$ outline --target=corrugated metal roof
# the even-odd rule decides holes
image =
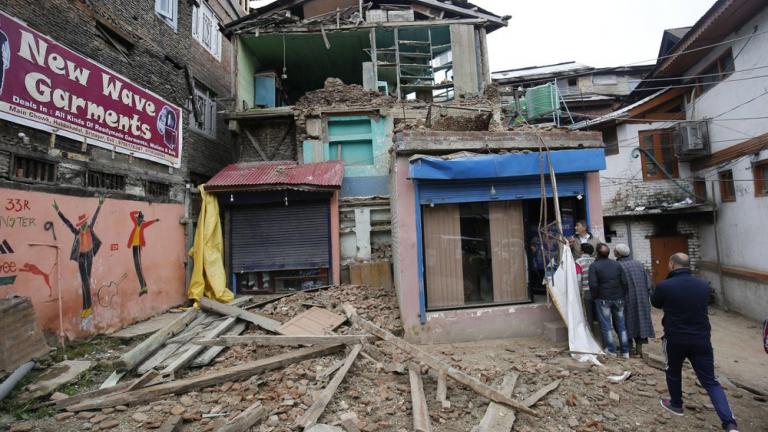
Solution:
[[[206,190],[213,191],[221,191],[225,190],[270,187],[294,187],[299,186],[325,188],[340,188],[343,177],[343,161],[332,161],[304,164],[299,164],[295,161],[275,161],[273,162],[255,162],[231,164],[220,171],[206,184]]]

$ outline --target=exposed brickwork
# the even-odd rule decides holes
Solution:
[[[231,42],[222,37],[222,52],[220,61],[207,52],[191,35],[192,2],[178,0],[178,23],[176,31],[154,14],[154,1],[140,0],[92,0],[88,6],[83,0],[48,0],[43,8],[39,3],[22,0],[0,0],[0,9],[27,23],[32,28],[52,38],[57,42],[123,75],[136,84],[183,108],[183,148],[181,169],[171,169],[163,165],[89,145],[85,153],[80,150],[81,143],[61,137],[57,138],[55,150],[49,149],[49,134],[4,121],[0,123],[0,177],[9,178],[9,154],[17,154],[59,162],[57,181],[66,187],[58,192],[78,193],[95,192],[81,190],[86,170],[91,169],[119,173],[127,175],[126,196],[140,197],[144,195],[144,181],[149,180],[172,184],[170,201],[179,201],[183,196],[184,184],[192,174],[204,177],[212,176],[222,167],[235,159],[235,150],[225,122],[219,118],[215,140],[189,129],[191,114],[188,108],[190,96],[183,66],[188,67],[194,79],[217,94],[218,111],[231,109],[233,99],[233,51]],[[106,42],[96,25],[97,20],[105,23],[135,43],[126,60],[110,43]],[[211,1],[214,11],[224,20],[232,19],[216,1]],[[43,185],[21,185],[20,187],[45,190],[50,188]],[[23,132],[28,138],[28,143],[18,137]]]
[[[296,128],[292,117],[286,119],[260,120],[247,122],[242,120],[239,128],[248,130],[266,156],[268,160],[297,160]],[[264,160],[243,129],[237,139],[240,149],[240,161],[248,162]]]
[[[625,213],[642,206],[648,209],[657,208],[685,200],[689,195],[671,181],[665,180],[645,181],[641,179],[633,180],[611,180],[601,179],[601,187],[603,194],[604,215],[615,215]],[[678,180],[679,184],[692,191],[693,187],[691,182]]]

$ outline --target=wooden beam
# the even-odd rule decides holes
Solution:
[[[357,335],[301,336],[282,336],[260,335],[245,335],[243,336],[223,336],[216,338],[209,338],[192,341],[195,344],[205,346],[226,346],[245,345],[250,344],[264,346],[290,346],[313,345],[357,344],[362,343],[375,337],[371,335]]]
[[[247,128],[244,127],[243,129],[247,137],[262,159],[264,161],[269,161],[268,157],[267,157],[265,152],[264,152],[256,139]]]
[[[423,384],[420,369],[417,365],[409,364],[409,374],[412,403],[413,421],[413,430],[417,432],[432,432],[431,424],[423,388]]]
[[[731,277],[739,278],[756,282],[763,283],[768,282],[768,272],[752,269],[726,265],[721,265],[720,267],[724,275]],[[699,267],[706,270],[716,272],[718,271],[718,267],[715,262],[699,261]]]
[[[488,407],[484,416],[479,424],[472,432],[507,432],[511,431],[516,418],[514,411],[502,405],[491,402]],[[519,377],[519,373],[513,372],[504,377],[500,390],[504,394],[511,397],[517,381]]]
[[[143,375],[139,378],[134,381],[125,391],[130,391],[145,387],[156,378],[160,375],[156,370],[150,370]]]
[[[311,407],[296,421],[295,425],[304,428],[308,428],[316,423],[330,401],[333,395],[362,349],[362,345],[358,344],[353,347],[350,354],[347,357],[344,364],[329,383],[323,391],[319,393]]]
[[[200,298],[200,307],[205,310],[214,312],[223,315],[233,316],[252,323],[268,331],[276,333],[278,328],[283,324],[280,322],[264,316],[230,305],[217,302],[206,297]]]
[[[562,380],[558,379],[547,385],[543,387],[523,401],[522,404],[527,407],[531,407],[549,393],[554,390],[558,387],[561,381]]]
[[[438,375],[437,384],[436,399],[441,403],[442,407],[446,409],[450,407],[450,403],[447,399],[447,377],[445,373],[439,371]]]
[[[470,16],[486,20],[502,26],[507,26],[507,22],[500,17],[488,14],[467,8],[436,0],[413,0],[413,3],[419,4],[441,10],[447,11],[461,15]]]
[[[305,348],[271,357],[196,376],[157,385],[122,393],[93,398],[68,407],[67,409],[74,412],[88,410],[92,410],[120,405],[135,405],[158,400],[165,399],[167,395],[184,393],[219,384],[228,381],[242,380],[256,374],[279,368],[308,359],[330,354],[340,350],[345,345],[337,345],[328,347],[317,347]]]
[[[158,432],[177,432],[180,430],[182,423],[182,416],[170,416],[165,420],[157,431]]]
[[[195,308],[188,310],[164,328],[156,332],[131,350],[123,354],[117,361],[115,366],[119,370],[129,371],[133,369],[146,358],[154,353],[159,348],[170,338],[184,329],[188,324],[194,320],[198,312]]]
[[[186,351],[160,372],[161,376],[169,376],[175,379],[175,374],[194,360],[201,352],[205,350],[204,346],[192,343]],[[238,319],[235,317],[229,317],[220,323],[206,334],[206,339],[216,338],[231,328]]]
[[[538,417],[537,412],[504,395],[499,391],[484,384],[472,376],[460,371],[439,359],[368,321],[358,316],[354,308],[348,304],[344,304],[343,307],[349,319],[357,324],[364,330],[386,341],[410,355],[417,361],[425,364],[439,372],[468,387],[477,393],[493,401],[512,407],[517,411],[522,412]]]
[[[217,428],[215,432],[238,432],[250,430],[253,425],[267,417],[268,412],[265,407],[261,404],[261,401],[258,401],[252,405],[233,419],[227,422],[223,425]]]

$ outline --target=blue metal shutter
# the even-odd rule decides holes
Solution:
[[[288,207],[282,204],[269,204],[253,206],[233,207],[231,215],[231,248],[232,272],[249,271],[291,270],[317,268],[328,268],[330,259],[330,219],[329,201],[307,202],[293,202]]]
[[[416,182],[419,190],[419,199],[421,204],[440,204],[470,202],[502,200],[515,200],[540,198],[541,194],[540,178],[531,176],[508,179],[501,179],[477,181],[427,181],[423,180]],[[558,192],[560,197],[573,196],[580,194],[585,194],[585,175],[557,176]],[[546,185],[547,196],[552,197],[550,182],[547,177]]]

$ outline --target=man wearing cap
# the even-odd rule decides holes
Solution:
[[[626,325],[630,344],[635,344],[631,351],[636,356],[642,356],[642,345],[647,344],[649,338],[654,338],[655,334],[651,317],[650,295],[652,286],[650,277],[643,264],[636,260],[630,258],[630,247],[625,244],[618,244],[614,249],[614,255],[624,271],[624,275],[627,280],[627,290],[625,294],[625,313]]]
[[[53,202],[53,207],[63,222],[73,234],[74,238],[70,256],[70,260],[77,261],[82,285],[83,309],[80,317],[84,319],[89,317],[93,314],[91,292],[91,281],[90,279],[94,257],[100,248],[102,243],[93,230],[97,217],[105,199],[104,196],[100,196],[97,208],[92,218],[89,223],[87,214],[81,214],[78,218],[78,222],[74,225],[68,220],[60,210],[56,201]]]

